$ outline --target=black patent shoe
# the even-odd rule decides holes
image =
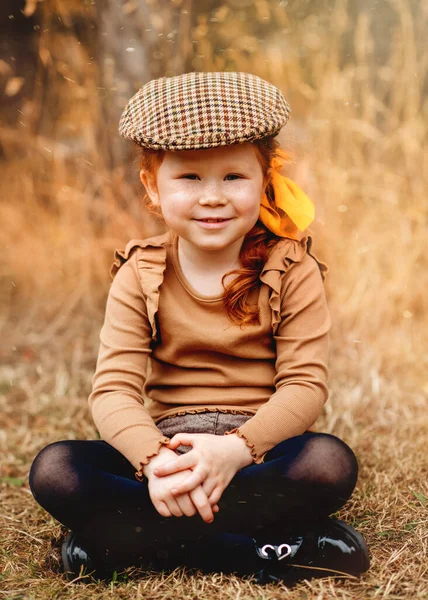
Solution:
[[[101,574],[97,572],[95,565],[93,561],[83,546],[79,542],[76,536],[72,531],[66,537],[62,545],[61,554],[64,570],[68,574],[76,577],[88,575],[95,577],[101,577]]]
[[[342,578],[357,577],[368,570],[370,563],[368,551],[363,536],[341,520],[334,519],[328,519],[300,537],[284,537],[284,541],[275,544],[267,542],[262,545],[255,540],[257,555],[266,561],[266,565],[256,574],[256,582],[265,583],[280,581],[290,585],[304,579],[328,577]]]

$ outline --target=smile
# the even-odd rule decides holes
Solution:
[[[195,219],[196,223],[202,227],[206,229],[218,229],[226,226],[227,224],[231,219],[222,219],[209,218],[205,219]]]
[[[211,218],[208,218],[204,219],[198,219],[198,221],[200,221],[210,223],[214,223],[221,222],[229,220],[230,219],[218,218],[217,219]]]

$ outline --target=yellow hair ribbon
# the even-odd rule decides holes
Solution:
[[[313,222],[315,215],[315,208],[312,202],[299,186],[292,180],[281,175],[278,171],[282,167],[287,156],[285,152],[277,150],[275,155],[271,162],[271,182],[274,193],[274,206],[272,206],[266,194],[262,197],[259,218],[266,227],[275,234],[280,237],[285,237],[298,238],[298,230],[303,231]]]

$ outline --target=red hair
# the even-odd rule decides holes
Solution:
[[[248,301],[251,291],[257,283],[261,272],[268,258],[271,251],[278,241],[278,237],[270,231],[258,220],[254,226],[246,235],[240,251],[240,260],[242,267],[224,274],[222,281],[224,286],[223,299],[223,303],[229,319],[236,324],[255,324],[259,322],[259,313],[257,305],[251,305]],[[269,199],[273,201],[273,191],[270,182],[270,163],[279,145],[273,135],[253,142],[257,157],[262,168],[266,193]],[[140,168],[154,176],[162,163],[165,155],[165,151],[146,148],[141,148],[140,161]],[[159,215],[159,209],[152,204],[150,200],[146,195],[148,208],[152,212]],[[224,280],[230,274],[237,275],[229,284],[224,285]]]

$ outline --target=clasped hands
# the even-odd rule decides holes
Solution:
[[[143,470],[149,482],[149,493],[153,504],[158,512],[164,517],[177,516],[193,516],[198,512],[205,522],[210,523],[214,520],[214,514],[219,511],[218,503],[224,490],[235,475],[237,471],[253,462],[250,451],[244,440],[235,434],[224,436],[209,434],[196,434],[178,433],[170,440],[169,444],[162,447],[158,455],[152,458]],[[193,446],[186,454],[178,455],[174,451],[180,445]]]

